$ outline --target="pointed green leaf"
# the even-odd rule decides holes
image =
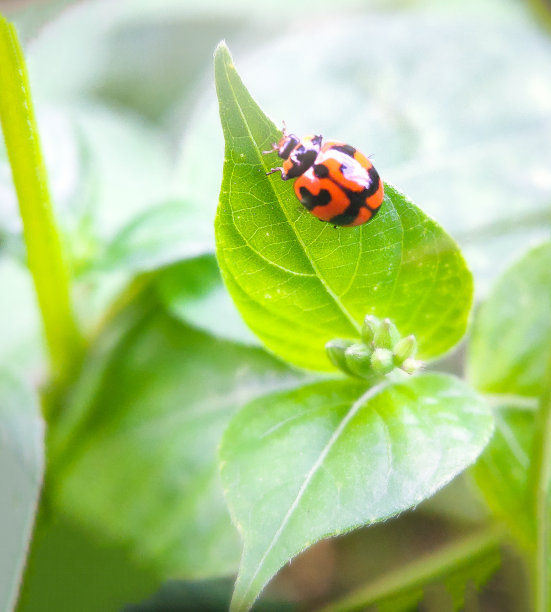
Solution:
[[[486,294],[488,281],[496,277],[516,253],[521,254],[529,243],[548,237],[551,218],[549,195],[551,148],[546,146],[551,137],[551,49],[540,29],[520,15],[492,20],[463,12],[459,21],[439,10],[428,15],[422,11],[382,12],[339,16],[338,25],[327,19],[310,28],[296,28],[253,48],[240,50],[240,70],[248,86],[279,126],[281,118],[300,135],[313,132],[350,142],[372,155],[381,176],[397,185],[457,239],[477,281],[476,292]],[[218,194],[212,177],[220,172],[223,160],[222,136],[217,131],[215,101],[210,91],[198,101],[192,123],[186,127],[178,173],[179,189],[202,208],[214,211]],[[207,141],[210,145],[208,159],[197,155]],[[464,91],[470,93],[462,104],[457,103]]]
[[[362,383],[348,380],[322,382],[296,390],[272,394],[253,401],[233,418],[223,437],[220,453],[223,483],[232,516],[244,539],[244,549],[233,601],[232,611],[248,610],[264,586],[281,567],[302,550],[320,539],[385,519],[418,503],[432,494],[473,461],[488,442],[493,426],[489,409],[477,395],[457,379],[435,373],[412,378],[401,384],[383,383],[366,391]]]
[[[23,570],[42,481],[44,465],[44,427],[37,399],[30,389],[4,371],[0,373],[0,565],[0,609],[10,611],[15,604]]]
[[[424,359],[437,357],[455,344],[464,333],[471,302],[472,286],[470,274],[456,245],[443,230],[389,184],[381,212],[369,223],[357,228],[333,228],[330,224],[322,223],[302,208],[293,191],[292,181],[284,182],[276,175],[266,177],[266,171],[276,164],[274,157],[261,155],[281,134],[252,99],[238,76],[226,46],[220,45],[215,56],[215,74],[222,124],[226,142],[224,173],[216,225],[217,254],[225,282],[246,322],[270,349],[294,364],[312,369],[327,370],[332,368],[324,349],[325,343],[335,337],[358,337],[365,313],[392,318],[402,335],[415,334],[419,344],[419,355]]]

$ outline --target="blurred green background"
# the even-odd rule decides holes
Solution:
[[[75,393],[91,414],[113,413],[108,424],[90,422],[80,437],[60,493],[61,505],[51,504],[47,488],[19,605],[19,611],[180,610],[221,610],[227,605],[239,548],[225,515],[207,555],[203,542],[177,530],[187,514],[175,504],[167,518],[160,500],[143,521],[127,527],[117,514],[118,489],[137,487],[130,470],[111,483],[110,472],[119,460],[139,468],[146,484],[155,482],[162,470],[147,472],[149,459],[121,435],[127,419],[157,419],[157,399],[171,410],[184,396],[201,397],[207,384],[200,380],[190,392],[188,385],[202,368],[215,367],[224,377],[236,361],[261,372],[263,389],[293,374],[267,356],[248,357],[258,343],[238,317],[221,284],[214,261],[213,223],[222,171],[223,147],[212,74],[212,50],[225,38],[246,85],[267,114],[298,134],[318,133],[353,144],[372,156],[379,172],[437,220],[459,242],[474,273],[478,298],[484,296],[492,280],[528,247],[549,236],[551,189],[551,62],[550,18],[545,3],[514,0],[318,0],[263,2],[256,0],[101,0],[81,1],[0,1],[0,9],[17,27],[24,45],[54,201],[70,262],[79,317],[89,336],[103,338],[107,309],[136,276],[155,285],[144,306],[119,325],[117,347],[106,362],[112,379],[98,383],[90,372]],[[257,609],[308,609],[478,525],[486,514],[464,477],[418,509],[393,521],[316,545],[280,573]],[[0,302],[0,360],[34,383],[45,374],[40,327],[24,256],[21,227],[4,146],[0,146],[0,277],[5,297]],[[515,554],[505,555],[500,571],[480,596],[471,595],[471,610],[518,610],[516,602],[504,594],[503,584],[525,585]],[[160,435],[155,447],[169,465],[183,441]],[[157,531],[168,520],[171,527],[164,536],[186,552],[159,550]],[[424,598],[426,610],[444,609],[437,587]],[[457,372],[461,370],[460,352],[437,367]],[[209,445],[214,449],[224,420],[213,424]],[[155,484],[133,498],[146,506]],[[96,498],[113,486],[111,507]],[[186,359],[186,379],[170,363]],[[136,547],[137,529],[152,528]]]

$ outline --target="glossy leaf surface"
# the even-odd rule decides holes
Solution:
[[[441,375],[428,374],[412,378],[401,384],[379,385],[366,391],[364,385],[347,380],[322,382],[292,391],[272,394],[253,401],[234,417],[224,435],[220,452],[223,485],[233,518],[244,539],[244,549],[232,610],[247,610],[271,577],[295,555],[318,540],[385,519],[418,503],[435,492],[474,460],[488,442],[493,426],[490,411],[477,395],[457,379]]]

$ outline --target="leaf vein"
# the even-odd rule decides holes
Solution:
[[[341,435],[345,428],[363,406],[374,397],[381,393],[390,385],[389,381],[384,381],[367,390],[351,407],[331,436],[323,448],[307,474],[295,498],[288,509],[265,552],[260,560],[256,569],[252,575],[244,592],[244,597],[248,596],[256,577],[262,568],[268,556],[283,532],[313,478],[322,465],[330,451]]]
[[[282,205],[273,186],[272,179],[268,179],[268,184],[270,185],[273,195],[294,233],[298,243],[316,275],[320,283],[357,332],[359,333],[360,327],[358,323],[348,311],[344,305],[326,281],[310,256],[305,244],[301,238],[294,224],[289,217],[285,209]],[[247,121],[237,97],[231,80],[228,73],[227,65],[224,66],[227,82],[233,94],[236,106],[242,119],[243,125],[251,142],[254,143],[258,161],[261,166],[267,169],[264,161],[258,153],[258,145],[251,132]]]

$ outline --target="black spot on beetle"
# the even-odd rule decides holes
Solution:
[[[289,178],[295,178],[303,174],[313,165],[318,154],[316,150],[306,149],[301,145],[290,158],[292,163],[292,168],[288,171],[287,176]]]
[[[301,141],[298,137],[293,134],[288,134],[288,140],[287,144],[284,149],[280,150],[278,153],[279,157],[283,159],[287,159],[290,155],[292,151],[297,145]]]
[[[313,171],[314,175],[318,178],[325,178],[329,176],[329,169],[323,164],[315,164],[313,167]]]
[[[372,165],[368,172],[370,183],[369,187],[365,189],[362,193],[364,200],[374,194],[378,190],[380,183],[380,177],[378,173]]]
[[[335,216],[330,219],[330,222],[335,226],[339,226],[348,225],[354,221],[358,215],[358,210],[349,210],[350,206],[345,212]]]
[[[350,145],[344,144],[346,145],[336,145],[330,148],[333,150],[341,152],[353,158],[356,151],[356,149]]]
[[[315,195],[310,192],[305,186],[300,187],[300,199],[305,208],[311,211],[318,206],[325,206],[331,201],[331,196],[328,190],[324,189],[320,190],[319,194]]]

